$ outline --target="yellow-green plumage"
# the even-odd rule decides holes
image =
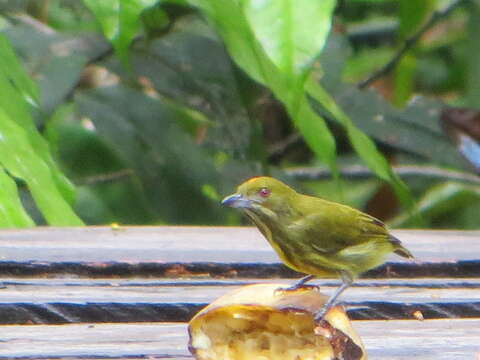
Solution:
[[[389,253],[394,252],[401,256],[412,258],[411,254],[400,242],[390,234],[382,222],[369,215],[350,207],[318,198],[298,193],[280,181],[269,177],[255,177],[240,185],[237,192],[223,201],[226,205],[241,208],[259,229],[286,265],[297,271],[321,277],[340,275],[344,281],[350,284],[358,275],[383,263]]]

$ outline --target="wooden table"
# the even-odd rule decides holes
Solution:
[[[292,283],[299,275],[281,265],[273,251],[259,233],[253,228],[171,227],[132,227],[124,228],[90,227],[86,228],[44,228],[0,231],[0,359],[136,359],[191,359],[187,349],[186,321],[197,311],[217,297],[238,286],[258,282]],[[386,265],[367,274],[343,295],[355,327],[363,338],[371,359],[460,359],[480,359],[480,232],[440,231],[393,231],[417,257],[416,263],[392,256]],[[337,279],[317,280],[322,292],[329,293],[340,283]]]

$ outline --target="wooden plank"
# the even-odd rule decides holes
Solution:
[[[110,286],[115,287],[189,287],[222,286],[220,287],[239,286],[259,283],[272,282],[284,283],[288,285],[294,284],[299,279],[283,279],[279,278],[257,279],[246,278],[224,279],[220,278],[216,279],[212,279],[208,277],[181,277],[176,279],[170,278],[103,278],[60,277],[54,278],[6,278],[4,277],[0,279],[0,290],[8,287],[35,286],[45,287],[58,286],[75,287],[79,286],[100,287]],[[385,278],[383,279],[359,279],[353,283],[352,287],[395,287],[416,288],[439,289],[456,289],[461,288],[472,289],[476,289],[480,288],[480,278]],[[308,283],[323,287],[335,287],[341,284],[341,280],[323,279],[313,279]]]
[[[238,257],[238,253],[256,251],[261,255],[259,261],[276,261],[270,247],[256,228],[248,227],[182,227],[166,226],[150,227],[122,227],[118,230],[108,227],[62,228],[43,227],[28,229],[0,230],[0,246],[2,259],[13,261],[56,261],[89,262],[109,260],[114,261],[132,261],[153,262],[157,261],[172,262],[224,262],[224,251],[234,252],[233,262],[251,262],[251,260]],[[480,231],[397,230],[392,232],[422,261],[434,261],[477,260],[480,252]],[[173,258],[165,257],[172,254]]]
[[[124,324],[120,325],[104,324],[81,324],[83,325],[39,326],[0,326],[0,358],[16,359],[57,358],[133,358],[173,358],[190,357],[187,348],[186,325],[158,324]]]
[[[247,227],[134,227],[115,229],[107,227],[90,227],[86,228],[42,228],[0,231],[0,276],[50,276],[60,274],[71,274],[88,277],[149,276],[176,277],[181,276],[206,275],[214,277],[297,277],[296,273],[279,264],[277,256],[256,229]],[[439,231],[399,230],[393,232],[417,256],[417,262],[413,263],[394,256],[390,257],[388,263],[379,269],[368,273],[366,277],[480,277],[480,231]]]
[[[9,324],[101,322],[178,321],[186,321],[204,306],[225,293],[245,284],[254,283],[251,279],[238,282],[228,281],[203,281],[194,279],[187,281],[164,281],[146,279],[120,280],[105,279],[88,281],[83,279],[30,279],[26,280],[4,279],[4,288],[0,290],[0,323]],[[396,319],[413,318],[413,313],[420,310],[427,319],[439,318],[480,317],[480,281],[465,279],[426,280],[422,279],[404,279],[392,281],[375,281],[361,280],[345,292],[342,298],[349,307],[349,315],[355,319]],[[340,282],[320,283],[321,291],[330,295]],[[293,282],[285,280],[283,283],[287,286]],[[272,282],[272,280],[263,280],[260,282]]]
[[[134,303],[138,302],[157,303],[208,303],[222,295],[239,287],[239,284],[219,282],[216,284],[212,282],[203,283],[181,282],[166,284],[155,282],[142,282],[137,279],[132,281],[125,280],[104,282],[82,283],[74,285],[70,282],[64,283],[58,281],[53,284],[47,281],[12,282],[0,291],[0,304],[7,303],[31,302],[35,303],[66,302],[81,303],[92,302],[99,303],[103,302]],[[401,302],[409,303],[414,302],[423,303],[434,302],[471,302],[480,301],[480,287],[460,288],[425,288],[410,286],[390,286],[387,282],[382,286],[368,286],[372,282],[362,281],[348,289],[342,297],[345,301],[357,304],[367,300]],[[332,293],[339,284],[330,282],[321,286],[321,292]],[[285,287],[292,285],[292,281],[284,281]],[[414,284],[413,280],[407,284]],[[479,285],[477,280],[473,284]],[[275,283],[283,283],[275,280]],[[261,282],[272,282],[271,280]]]
[[[94,324],[47,326],[0,326],[0,359],[36,359],[40,358],[99,359],[147,358],[158,359],[190,359],[187,348],[188,337],[185,324],[162,324],[145,323],[141,324]],[[354,325],[365,343],[370,358],[384,360],[404,360],[414,358],[425,360],[466,360],[476,359],[480,354],[480,319],[466,320],[391,321],[355,321]]]
[[[415,358],[425,360],[450,360],[477,359],[480,354],[480,326],[480,319],[473,320],[447,320],[409,321],[364,321],[354,324],[365,344],[371,359],[410,359]]]

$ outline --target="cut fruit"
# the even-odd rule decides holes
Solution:
[[[333,360],[337,359],[350,360],[363,360],[367,359],[363,344],[353,329],[343,308],[339,306],[332,308],[321,322],[315,323],[314,316],[322,307],[328,298],[313,287],[306,287],[291,291],[282,291],[283,284],[258,284],[243,287],[228,293],[218,299],[198,313],[190,322],[189,327],[190,341],[189,348],[197,360]]]

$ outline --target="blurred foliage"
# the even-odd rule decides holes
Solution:
[[[51,156],[48,145],[36,129],[31,116],[32,109],[38,102],[38,91],[36,86],[21,66],[6,36],[0,33],[0,91],[2,95],[0,99],[0,157],[2,180],[1,195],[4,200],[1,207],[0,224],[4,226],[30,226],[32,221],[18,200],[17,190],[12,183],[12,178],[19,179],[26,184],[36,204],[48,222],[53,225],[79,225],[83,222],[75,215],[69,204],[73,199],[73,187],[58,169],[56,164]]]
[[[3,95],[0,101],[0,203],[0,226],[26,226],[36,224],[76,225],[82,223],[71,209],[87,224],[238,224],[242,217],[219,206],[220,198],[249,176],[263,174],[275,175],[307,192],[362,208],[397,226],[419,226],[413,208],[422,215],[424,226],[443,228],[479,228],[476,212],[480,211],[480,184],[477,153],[479,140],[472,125],[454,131],[439,120],[446,105],[480,109],[480,50],[476,36],[480,22],[480,5],[474,1],[427,0],[419,2],[407,0],[326,0],[319,2],[308,0],[227,0],[222,2],[207,0],[102,0],[7,0],[0,3],[0,86]],[[459,6],[429,29],[400,60],[396,67],[364,90],[356,84],[389,61],[434,13],[458,2]],[[307,180],[290,176],[289,168],[320,168],[331,176]],[[370,168],[369,176],[338,176],[361,163]],[[418,173],[401,179],[391,166],[414,165]],[[461,149],[468,138],[474,159]],[[63,174],[75,183],[76,199],[74,189]]]

